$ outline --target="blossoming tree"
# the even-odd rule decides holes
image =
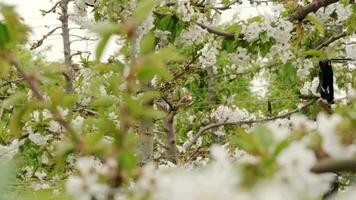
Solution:
[[[72,64],[72,60],[64,63],[48,62],[37,52],[28,49],[27,42],[29,29],[9,5],[0,4],[0,79],[0,142],[1,199],[18,199],[25,196],[30,199],[76,199],[81,200],[154,199],[289,199],[353,199],[356,193],[354,184],[356,167],[356,88],[354,65],[356,57],[355,33],[356,29],[356,6],[353,1],[343,0],[286,1],[184,0],[74,0],[55,2],[54,6],[65,6],[66,18],[95,33],[100,37],[93,60],[83,56],[78,63]],[[318,63],[321,58],[334,58],[335,104],[330,105],[318,96]],[[248,18],[228,14],[246,5],[254,7],[269,6],[269,11]],[[112,38],[118,45],[109,60],[103,60],[102,55]],[[68,90],[68,64],[71,68],[70,90]],[[62,34],[66,43],[70,42],[67,34]]]

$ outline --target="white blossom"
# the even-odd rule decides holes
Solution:
[[[10,160],[18,153],[19,149],[19,147],[23,144],[17,139],[16,139],[12,141],[12,143],[8,146],[0,145],[0,160],[3,162],[9,161]]]
[[[329,117],[322,113],[318,115],[317,119],[318,127],[317,126],[318,131],[322,137],[323,139],[322,146],[325,151],[333,158],[338,159],[349,159],[355,157],[356,153],[356,144],[348,145],[346,145],[342,144],[341,138],[337,133],[337,126],[342,120],[342,119],[338,114],[334,114]]]
[[[52,136],[50,135],[43,136],[39,133],[31,134],[33,133],[29,134],[29,139],[34,143],[40,146],[42,146],[46,144],[48,140],[52,138]]]

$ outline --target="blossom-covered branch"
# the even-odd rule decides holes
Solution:
[[[207,131],[211,129],[223,126],[232,126],[230,125],[237,126],[235,125],[239,126],[245,124],[251,124],[258,123],[275,120],[277,119],[284,118],[288,117],[293,114],[299,112],[304,109],[315,103],[318,99],[319,98],[314,98],[314,99],[303,106],[299,108],[297,108],[289,112],[273,117],[266,118],[254,120],[233,121],[229,121],[223,122],[213,123],[201,128],[200,129],[194,136],[192,140],[185,146],[185,149],[188,153],[188,151],[191,147],[198,139],[201,136]]]

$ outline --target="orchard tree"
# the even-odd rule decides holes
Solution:
[[[26,43],[29,30],[10,6],[0,4],[2,21],[0,25],[1,105],[0,148],[1,176],[10,174],[11,169],[17,168],[16,178],[2,177],[3,199],[18,199],[20,195],[34,198],[106,200],[117,199],[286,199],[353,199],[356,193],[354,184],[356,167],[356,88],[354,65],[356,57],[355,33],[356,29],[356,6],[353,1],[342,0],[287,1],[183,0],[174,1],[142,0],[83,0],[63,1],[54,4],[62,9],[62,26],[65,55],[69,39],[64,33],[69,19],[100,36],[94,59],[82,58],[77,69],[71,71],[70,91],[68,87],[68,77],[61,75],[73,65],[72,60],[65,60],[64,64],[46,61],[40,54],[27,49]],[[335,97],[333,105],[320,97],[319,62],[322,58],[332,61]],[[233,17],[229,20],[221,20],[231,11],[246,4],[253,6],[267,5],[271,7],[270,12],[247,18]],[[101,57],[112,38],[119,46],[107,61]]]

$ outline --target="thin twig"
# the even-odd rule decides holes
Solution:
[[[216,128],[223,126],[237,126],[235,125],[239,126],[243,124],[251,124],[264,122],[268,121],[272,121],[277,119],[284,118],[288,117],[293,114],[299,112],[304,109],[308,107],[316,102],[318,98],[314,98],[314,99],[306,104],[300,108],[296,108],[296,109],[286,113],[273,117],[266,118],[254,120],[231,121],[227,121],[215,123],[210,124],[201,128],[194,136],[192,140],[185,146],[186,152],[191,148],[191,146],[195,144],[195,143],[198,139],[200,137],[207,131],[211,129]]]
[[[61,26],[57,26],[59,27],[56,27],[49,31],[49,32],[42,36],[42,38],[31,45],[30,50],[32,50],[36,49],[42,45],[45,39],[46,39],[50,36],[53,35],[54,32],[61,28]]]
[[[321,49],[328,46],[332,43],[339,39],[347,36],[347,33],[346,32],[342,32],[338,34],[338,35],[330,37],[330,38],[323,42],[314,49],[318,50],[322,50]]]
[[[59,1],[55,3],[53,7],[48,10],[40,10],[42,15],[44,16],[50,13],[55,13],[56,10],[60,3],[60,1]]]

